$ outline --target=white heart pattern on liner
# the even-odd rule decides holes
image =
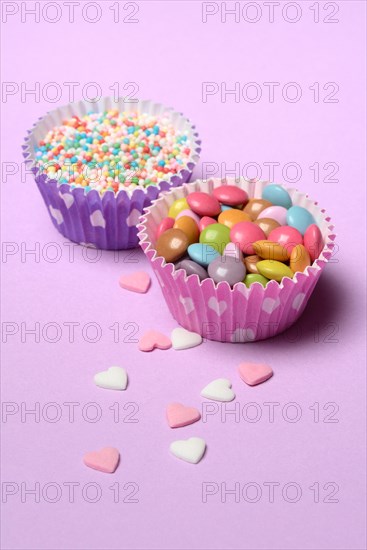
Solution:
[[[214,296],[209,299],[208,303],[208,307],[214,311],[218,316],[221,316],[223,312],[227,309],[227,303],[224,301],[218,301]]]
[[[72,206],[74,202],[74,198],[72,194],[68,193],[62,194],[64,193],[59,192],[59,195],[60,197],[64,202],[68,210],[71,206]]]
[[[94,380],[95,384],[100,387],[105,389],[118,390],[125,390],[127,386],[127,375],[126,370],[122,368],[117,366],[113,366],[104,371],[100,372],[95,375]]]
[[[265,312],[269,314],[273,312],[280,304],[280,301],[278,296],[276,299],[270,298],[265,298],[262,305],[261,309]]]
[[[178,458],[185,461],[193,464],[197,464],[202,458],[205,452],[206,446],[205,440],[201,438],[197,437],[193,437],[186,440],[178,440],[171,443],[170,448],[171,453]]]
[[[90,222],[92,226],[96,227],[100,227],[105,228],[106,226],[106,222],[101,211],[99,210],[95,210],[90,216]]]
[[[201,396],[208,399],[216,401],[225,402],[231,401],[235,398],[235,394],[231,388],[232,384],[228,379],[219,378],[213,381],[206,386],[201,392]]]
[[[183,297],[181,294],[179,297],[179,301],[183,306],[186,314],[189,314],[195,309],[193,301],[190,297]]]
[[[249,328],[246,329],[242,328],[238,328],[232,333],[231,338],[231,342],[236,343],[242,343],[252,341],[254,341],[256,336],[253,330]]]
[[[49,209],[51,215],[56,221],[58,225],[62,224],[64,221],[62,214],[60,210],[53,208],[50,204]]]
[[[126,222],[128,227],[135,227],[138,223],[141,213],[139,210],[135,209],[133,209],[130,213],[126,220]]]
[[[299,293],[294,299],[292,304],[292,308],[299,310],[301,307],[303,303],[305,298],[305,294],[303,293]]]
[[[198,346],[202,343],[202,336],[194,332],[191,332],[183,328],[178,327],[173,330],[171,334],[172,347],[176,350],[183,350]]]

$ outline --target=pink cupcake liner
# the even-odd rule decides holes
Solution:
[[[124,103],[123,98],[117,102],[110,96],[95,103],[75,102],[54,110],[38,120],[28,132],[23,149],[23,156],[30,165],[37,185],[42,196],[53,224],[60,233],[72,241],[97,248],[115,250],[133,248],[138,245],[137,223],[145,207],[149,206],[161,192],[189,181],[199,157],[201,143],[193,125],[181,114],[160,104],[149,101],[141,101],[134,103]],[[180,172],[167,180],[144,188],[137,188],[130,190],[122,190],[115,194],[112,190],[100,195],[97,190],[86,191],[82,188],[72,188],[67,183],[59,184],[57,180],[51,179],[38,168],[35,157],[35,147],[48,131],[65,119],[74,115],[82,116],[90,112],[99,112],[111,108],[123,111],[135,111],[158,115],[167,114],[172,122],[178,130],[187,130],[192,151],[190,159]]]
[[[248,288],[242,283],[237,283],[232,289],[226,281],[215,285],[212,279],[205,279],[201,283],[197,275],[187,276],[183,269],[175,270],[174,265],[157,256],[155,248],[157,228],[162,218],[166,217],[170,206],[174,201],[196,191],[212,192],[213,188],[226,184],[239,186],[247,192],[250,198],[261,198],[263,187],[270,182],[229,179],[223,180],[219,179],[199,180],[175,189],[163,195],[147,208],[140,221],[138,235],[141,247],[149,260],[161,287],[164,298],[172,315],[180,325],[189,330],[200,334],[207,339],[225,342],[248,342],[265,339],[279,334],[291,326],[302,314],[321,274],[333,251],[335,236],[330,220],[319,206],[305,194],[295,189],[288,189],[294,205],[303,206],[311,212],[323,235],[324,247],[318,259],[303,272],[296,273],[293,279],[286,277],[279,283],[271,280],[265,287],[258,283],[254,283]]]

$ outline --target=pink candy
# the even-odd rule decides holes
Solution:
[[[221,207],[219,201],[212,195],[202,192],[196,192],[189,194],[186,198],[187,202],[192,210],[197,214],[201,216],[217,216],[221,211]]]
[[[169,217],[165,217],[160,223],[157,229],[156,239],[157,238],[158,239],[160,235],[169,229],[173,228],[175,221],[175,219]]]
[[[292,227],[288,226],[282,226],[274,229],[269,233],[268,238],[269,241],[278,243],[284,247],[290,252],[296,245],[303,244],[303,238],[300,232],[296,229]]]
[[[243,252],[252,255],[256,253],[253,247],[253,243],[259,240],[266,240],[266,236],[264,232],[259,226],[252,222],[239,222],[233,226],[230,232],[230,238],[233,243],[237,243],[242,251]]]
[[[205,216],[201,218],[199,222],[199,231],[202,232],[207,226],[218,222],[213,218],[206,216]]]
[[[310,255],[311,260],[313,261],[318,258],[323,248],[323,240],[321,232],[318,226],[312,223],[306,230],[304,237],[304,245],[308,251]]]
[[[220,202],[226,205],[233,206],[240,205],[246,203],[248,199],[248,196],[246,192],[240,188],[236,186],[230,185],[224,185],[213,189],[213,196]]]
[[[281,225],[286,225],[287,223],[287,209],[281,206],[271,206],[267,208],[266,208],[258,215],[257,219],[268,218],[270,218],[276,221]]]

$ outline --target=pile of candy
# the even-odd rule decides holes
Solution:
[[[129,187],[156,185],[163,180],[167,180],[185,167],[189,161],[192,147],[187,131],[179,132],[171,123],[168,115],[160,117],[142,113],[110,111],[99,113],[90,113],[80,118],[75,116],[63,121],[62,125],[49,131],[36,149],[36,160],[39,167],[51,178],[75,187],[83,187],[87,191],[94,188],[102,194],[108,190],[116,192]]]
[[[261,199],[248,199],[247,193],[239,187],[231,185],[223,185],[214,189],[211,195],[203,192],[193,192],[186,197],[176,200],[169,209],[168,216],[161,221],[157,230],[156,250],[158,256],[162,256],[167,262],[176,262],[176,269],[184,269],[188,275],[195,274],[202,280],[211,277],[215,283],[226,281],[232,286],[239,282],[244,282],[247,287],[256,282],[265,286],[269,280],[281,281],[283,277],[292,278],[296,272],[303,271],[319,256],[323,247],[323,239],[319,228],[310,212],[301,206],[293,206],[290,194],[281,186],[272,184],[265,187]]]

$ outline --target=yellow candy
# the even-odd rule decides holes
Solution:
[[[190,208],[187,202],[186,198],[182,198],[175,201],[174,201],[169,209],[168,213],[168,217],[175,218],[176,218],[178,214],[182,211]]]
[[[285,277],[293,278],[294,273],[292,271],[289,267],[281,262],[273,260],[262,260],[256,264],[257,269],[260,274],[269,279],[275,280],[279,282]]]

